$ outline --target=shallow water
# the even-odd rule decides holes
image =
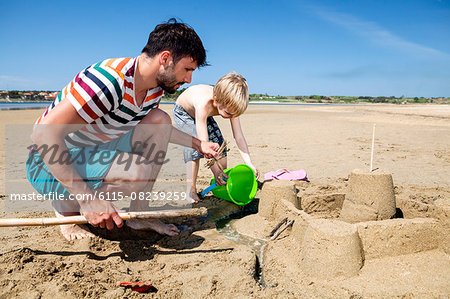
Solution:
[[[232,223],[236,219],[224,219],[216,222],[218,232],[228,239],[240,244],[244,245],[248,247],[253,250],[257,258],[255,273],[254,278],[261,286],[265,287],[265,283],[263,274],[264,258],[264,250],[266,246],[268,241],[263,239],[258,239],[243,235],[238,232],[232,227]]]
[[[0,110],[11,110],[34,109],[41,109],[46,108],[53,102],[36,102],[32,101],[14,102],[6,102],[0,101]],[[307,103],[285,102],[250,102],[249,105],[281,105],[312,106],[310,105],[319,106],[331,106],[356,105],[354,104],[342,104],[320,103]],[[160,104],[167,105],[171,105],[175,103],[171,102],[161,102]],[[363,104],[359,104],[360,107]]]
[[[41,109],[46,108],[53,102],[0,102],[0,110],[13,110],[32,109]]]

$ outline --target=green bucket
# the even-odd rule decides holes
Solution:
[[[230,201],[238,205],[245,205],[251,202],[254,198],[256,194],[258,185],[256,179],[255,175],[251,167],[245,164],[239,164],[234,167],[229,169],[224,170],[224,173],[228,175],[228,177],[226,185],[218,186],[211,190],[216,197],[229,201]],[[211,180],[211,185],[216,183],[213,177]]]

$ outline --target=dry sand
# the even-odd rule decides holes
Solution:
[[[375,242],[367,238],[363,240],[368,255],[358,275],[350,278],[324,281],[299,275],[299,268],[289,259],[276,256],[300,256],[300,243],[295,243],[295,230],[276,241],[271,243],[265,253],[267,257],[263,272],[267,283],[265,289],[255,279],[258,273],[258,262],[251,248],[229,240],[218,233],[213,223],[214,219],[238,211],[237,207],[227,202],[211,198],[201,204],[210,208],[212,216],[206,219],[177,221],[191,227],[175,238],[160,238],[152,234],[137,234],[129,231],[115,232],[120,241],[113,241],[100,237],[88,240],[68,242],[61,237],[57,227],[17,228],[0,228],[0,240],[2,247],[0,254],[0,298],[25,297],[30,298],[65,297],[69,298],[92,297],[132,298],[146,296],[135,292],[115,287],[116,281],[152,281],[157,290],[149,295],[157,298],[246,297],[340,297],[344,298],[373,297],[448,297],[450,293],[450,262],[447,250],[441,246],[426,246],[421,243],[432,242],[440,236],[428,239],[436,224],[448,230],[450,201],[450,106],[445,105],[271,106],[249,106],[241,121],[254,163],[262,173],[282,168],[306,170],[311,183],[300,184],[297,189],[301,193],[304,209],[314,217],[337,218],[336,209],[324,209],[316,202],[321,199],[329,206],[342,206],[348,175],[356,168],[369,168],[372,127],[376,122],[376,133],[374,167],[389,171],[393,178],[398,207],[402,209],[413,230],[415,217],[428,218],[432,221],[423,232],[424,240],[419,244],[412,245],[400,237],[392,247],[398,249],[396,254]],[[5,124],[32,124],[43,110],[20,111],[0,111],[1,201],[5,201],[4,171],[24,168],[24,159],[5,161]],[[229,123],[222,119],[217,119],[225,138],[230,141],[229,165],[235,165],[242,162],[233,140]],[[274,224],[269,221],[261,224],[251,220],[255,215],[247,217],[246,229],[260,236],[267,233]],[[0,217],[49,217],[49,213],[13,213],[2,210]],[[199,176],[200,187],[206,187],[211,176],[210,172],[202,167]],[[368,225],[369,229],[378,230],[382,239],[383,225]],[[398,231],[406,229],[402,223],[391,225]],[[13,140],[17,144],[30,145],[28,140]],[[141,238],[146,240],[123,240],[124,235],[130,238]],[[171,105],[161,105],[171,115]]]

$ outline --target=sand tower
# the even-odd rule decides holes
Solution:
[[[348,189],[340,215],[340,219],[350,223],[354,223],[363,221],[380,220],[390,219],[396,214],[396,206],[393,183],[392,176],[389,172],[379,169],[371,172],[363,170],[355,169],[349,176]]]
[[[325,279],[331,279],[337,277],[346,278],[357,275],[363,263],[361,243],[356,226],[336,220],[318,219],[314,219],[309,224],[308,228],[306,229],[299,258],[300,269],[307,275],[314,278]]]

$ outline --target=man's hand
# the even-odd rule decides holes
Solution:
[[[118,214],[116,209],[112,203],[104,200],[94,199],[96,200],[91,200],[81,201],[80,204],[83,214],[90,224],[95,227],[106,228],[109,230],[113,229],[115,224],[119,228],[123,226],[123,220]]]
[[[212,158],[219,159],[218,153],[217,153],[220,147],[219,144],[205,141],[201,141],[200,144],[199,148],[197,149],[196,150],[206,158],[208,159]]]

